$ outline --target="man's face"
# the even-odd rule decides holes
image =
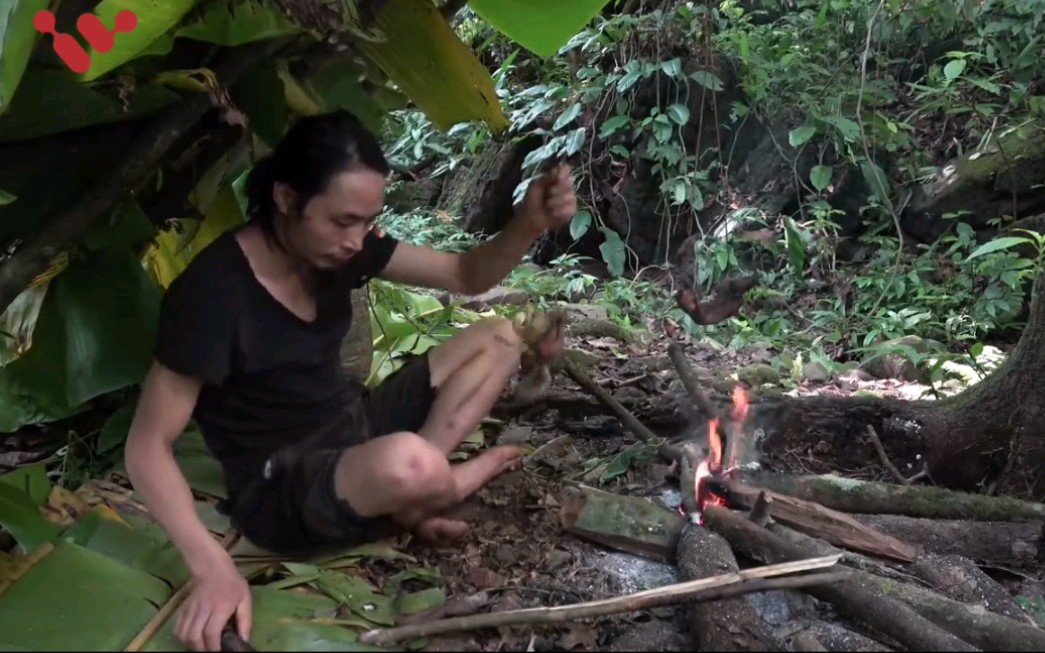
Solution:
[[[337,174],[331,179],[323,193],[314,196],[304,207],[301,216],[292,215],[287,225],[286,236],[292,252],[319,269],[331,269],[343,266],[362,249],[364,239],[374,221],[383,209],[384,201],[385,179],[380,173],[363,168]],[[292,208],[295,204],[289,203],[287,208]]]

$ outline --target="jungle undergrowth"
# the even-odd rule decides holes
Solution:
[[[755,20],[732,1],[706,5],[678,1],[648,13],[598,17],[549,60],[532,58],[463,11],[457,31],[482,53],[513,126],[508,137],[539,135],[544,144],[526,158],[519,196],[532,176],[552,158],[572,163],[582,206],[568,231],[575,242],[596,233],[608,277],[602,280],[583,270],[584,257],[567,252],[542,271],[524,265],[510,275],[505,285],[529,291],[540,305],[579,299],[605,305],[611,318],[628,327],[659,327],[662,317],[675,320],[695,336],[733,347],[764,343],[779,351],[798,350],[827,363],[857,360],[880,353],[891,339],[913,335],[927,339],[935,352],[976,356],[995,335],[1020,329],[1026,286],[1041,267],[1041,242],[1037,234],[1015,234],[984,247],[969,226],[955,219],[948,233],[931,246],[898,247],[894,213],[911,188],[928,180],[944,162],[984,147],[1005,124],[1045,115],[1045,83],[1035,54],[1045,9],[1033,0],[973,3],[962,0],[911,6],[890,0],[881,3],[796,1],[771,20]],[[636,280],[635,259],[624,235],[610,228],[590,199],[595,166],[633,168],[638,160],[646,160],[659,183],[666,228],[689,223],[696,233],[694,282],[705,293],[725,276],[756,271],[762,279],[740,315],[716,326],[697,327],[674,304],[669,286]],[[744,99],[733,101],[728,115],[715,116],[719,130],[736,129],[744,120],[764,119],[784,108],[795,117],[786,142],[798,156],[812,152],[818,162],[799,183],[802,195],[793,213],[773,214],[734,199],[719,153],[683,138],[684,129],[700,118],[688,109],[689,98],[723,89],[723,81],[712,67],[692,69],[692,62],[728,57],[737,63]],[[394,120],[387,136],[399,166],[413,167],[443,155],[431,174],[438,176],[466,162],[484,140],[481,126],[460,126],[444,134],[407,110]],[[869,190],[859,214],[869,228],[857,238],[851,261],[838,261],[840,210],[831,204],[839,175],[848,168],[862,174]],[[421,209],[404,232],[458,250],[477,241]],[[754,242],[722,227],[735,218],[748,229],[764,228],[774,235]],[[636,113],[636,95],[658,88],[658,103],[646,114]],[[734,208],[710,225],[701,216],[723,202]],[[1017,246],[1030,243],[1037,255],[1018,254]],[[760,4],[770,13],[779,9],[773,1]],[[928,51],[926,44],[946,43],[940,51]],[[1007,216],[998,216],[994,226],[1005,227]],[[390,224],[408,217],[388,216]]]

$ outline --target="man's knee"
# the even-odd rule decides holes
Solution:
[[[380,488],[382,509],[395,510],[412,507],[422,504],[449,504],[455,501],[456,489],[448,460],[438,448],[418,435],[406,431],[381,437],[368,443],[380,448],[368,454],[369,478],[373,485],[367,489],[375,491]],[[356,473],[345,468],[344,473]]]

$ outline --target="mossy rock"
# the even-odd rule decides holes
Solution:
[[[755,363],[740,368],[737,372],[737,377],[739,381],[751,387],[759,387],[765,385],[778,385],[781,381],[780,373],[770,365],[762,363]]]

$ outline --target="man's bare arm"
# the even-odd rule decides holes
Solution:
[[[429,248],[401,242],[380,277],[398,283],[417,286],[444,289],[455,294],[474,295],[487,291],[502,281],[520,261],[542,230],[533,227],[531,223],[525,220],[514,218],[493,238],[465,253],[442,252]]]
[[[209,532],[197,515],[191,489],[173,457],[173,443],[184,430],[190,419],[200,390],[200,382],[175,373],[155,362],[146,377],[125,448],[125,464],[134,488],[143,498],[150,512],[167,533],[184,558],[193,575],[202,574],[214,562],[223,562],[229,555]]]

